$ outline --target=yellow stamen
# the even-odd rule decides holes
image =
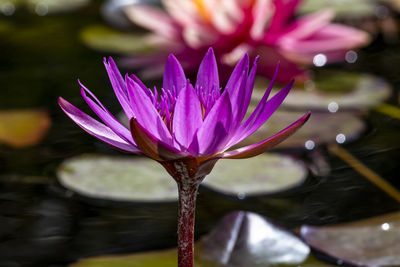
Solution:
[[[207,9],[205,4],[203,0],[193,0],[194,4],[196,5],[200,15],[206,22],[210,22],[211,20],[211,16],[208,10]]]
[[[383,191],[398,202],[400,202],[400,192],[390,184],[386,180],[370,169],[351,154],[343,148],[337,145],[328,146],[329,151],[337,156],[348,164],[357,172],[363,176],[372,183],[374,184]]]

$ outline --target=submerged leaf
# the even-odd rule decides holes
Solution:
[[[0,111],[0,143],[4,143],[13,147],[18,148],[30,146],[37,144],[44,137],[51,125],[51,121],[46,111],[40,110],[35,110],[10,110]]]
[[[219,263],[225,266],[235,267],[238,266],[273,266],[277,264],[301,264],[308,256],[310,251],[309,247],[293,234],[274,225],[264,218],[254,213],[241,211],[237,211],[226,215],[213,230],[213,231],[201,240],[200,248],[197,254],[199,258]]]
[[[325,144],[334,143],[338,140],[343,143],[356,139],[365,129],[365,123],[353,113],[349,112],[339,112],[335,113],[319,112],[313,112],[308,121],[307,124],[284,142],[278,145],[276,148],[302,148],[313,149],[321,144]],[[303,112],[287,111],[277,111],[268,121],[268,123],[264,125],[251,136],[242,142],[244,144],[249,144],[260,141],[273,134],[277,131],[283,128],[289,123],[296,119]],[[343,139],[337,139],[341,137]]]
[[[332,226],[321,227],[305,226],[301,227],[301,234],[305,241],[314,248],[327,254],[333,257],[358,266],[366,266],[370,267],[377,266],[400,266],[400,212],[377,217],[356,222]]]
[[[80,34],[80,37],[83,43],[92,49],[104,52],[108,52],[125,54],[138,53],[142,54],[147,52],[151,52],[152,48],[149,44],[146,38],[143,34],[136,34],[120,32],[108,27],[99,25],[94,25],[86,27]]]
[[[168,174],[162,166],[156,162],[147,158],[129,157],[116,157],[97,155],[82,155],[65,161],[58,170],[58,179],[63,185],[71,190],[90,197],[118,200],[133,201],[175,201],[178,197],[177,188],[173,179],[170,179]]]
[[[214,168],[213,172],[208,175],[201,185],[203,185],[225,194],[229,194],[241,197],[258,194],[263,194],[274,193],[292,188],[301,184],[307,176],[307,168],[301,163],[288,156],[270,153],[266,153],[254,158],[244,159],[240,160],[239,164],[237,160],[220,160]]]
[[[293,88],[291,92],[285,100],[283,106],[294,108],[310,110],[309,109],[325,111],[332,110],[332,105],[336,106],[340,110],[347,110],[364,109],[374,107],[380,104],[390,97],[392,92],[392,88],[387,82],[380,78],[369,74],[354,73],[332,70],[324,70],[316,73],[315,79],[305,84],[304,88]],[[262,79],[258,79],[255,86],[255,91],[252,96],[252,101],[258,102],[261,98],[265,90],[265,85],[269,83]]]

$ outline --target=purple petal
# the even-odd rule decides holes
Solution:
[[[235,85],[234,88],[230,87],[234,90],[231,90],[232,93],[229,92],[230,100],[232,108],[232,125],[233,129],[236,129],[242,119],[240,116],[241,115],[244,108],[244,98],[246,89],[247,79],[247,74],[244,70],[240,76],[237,80]]]
[[[307,112],[304,116],[299,119],[283,130],[271,137],[261,142],[231,151],[225,152],[222,156],[222,158],[233,159],[240,159],[253,157],[263,153],[268,150],[275,146],[286,139],[301,127],[309,118],[311,113]]]
[[[105,58],[104,61],[103,61],[107,71],[108,75],[116,96],[128,118],[129,118],[133,117],[133,113],[132,109],[129,104],[129,98],[127,92],[126,84],[119,71],[112,58],[110,57],[109,56],[109,62],[107,62]]]
[[[291,80],[293,81],[269,100],[267,102],[263,107],[258,114],[251,118],[251,117],[246,121],[247,125],[243,129],[241,135],[236,143],[240,142],[249,136],[253,133],[267,121],[270,117],[277,109],[284,100],[290,91],[295,80]]]
[[[176,90],[177,94],[179,94],[180,90],[186,87],[186,78],[183,70],[180,64],[174,55],[170,54],[166,63],[164,75],[163,80],[163,87],[165,90],[169,90],[171,91]]]
[[[250,128],[263,112],[268,104],[267,100],[274,84],[275,79],[278,73],[279,65],[279,61],[274,74],[274,75],[267,89],[259,103],[254,111],[246,121],[239,126],[230,142],[228,144],[229,147],[239,142],[247,137],[243,135],[250,130]],[[254,85],[254,79],[256,72],[256,68],[254,65],[250,74],[248,87],[250,85],[252,89]],[[246,98],[251,98],[251,95],[246,95]],[[245,113],[248,109],[244,109],[243,112]],[[250,99],[246,100],[246,101],[250,102]],[[242,114],[243,117],[246,114]],[[248,103],[247,106],[248,108]]]
[[[247,54],[245,54],[240,61],[235,67],[231,75],[225,88],[225,90],[229,92],[232,108],[232,119],[233,123],[232,127],[235,128],[240,123],[243,118],[241,116],[243,112],[243,109],[247,109],[245,96],[247,88],[246,83],[249,66],[249,59]]]
[[[258,57],[256,57],[254,61],[249,75],[247,79],[247,82],[244,94],[242,107],[241,112],[242,113],[238,114],[238,120],[240,123],[243,119],[245,115],[251,100],[251,96],[253,91],[255,81],[255,77],[257,72],[257,65]],[[279,67],[279,62],[278,65]]]
[[[138,84],[128,77],[126,77],[127,81],[127,87],[131,105],[135,118],[137,119],[139,124],[143,126],[150,133],[156,138],[168,144],[172,144],[172,138],[170,133],[167,127],[164,122],[161,118],[157,110],[154,106],[150,99]]]
[[[62,98],[60,96],[58,102],[63,111],[80,127],[91,135],[108,144],[122,150],[133,153],[141,154],[140,150],[135,146],[126,142],[117,135],[108,127],[89,116]]]
[[[186,88],[182,90],[178,97],[176,101],[174,112],[173,121],[173,131],[175,135],[175,138],[180,145],[186,148],[190,145],[197,130],[201,126],[203,122],[202,111],[200,102],[191,84],[188,81]]]
[[[128,129],[119,122],[101,103],[95,96],[91,91],[81,84],[82,88],[81,89],[81,94],[84,99],[89,106],[106,125],[116,134],[127,142],[131,144],[136,145],[135,144]],[[98,103],[96,103],[86,95],[86,91],[94,100]]]
[[[217,65],[214,53],[212,48],[210,48],[203,59],[200,65],[199,70],[197,75],[197,79],[195,87],[200,88],[208,94],[210,94],[215,90],[220,90],[219,83],[219,78]]]
[[[232,110],[228,92],[224,92],[214,105],[210,112],[205,119],[202,125],[199,129],[197,133],[197,138],[196,142],[198,143],[200,155],[211,155],[221,150],[226,144],[228,140],[229,135],[231,126]]]
[[[237,89],[237,86],[236,86],[241,77],[242,72],[248,73],[249,65],[249,58],[247,54],[245,54],[242,58],[236,65],[229,79],[225,88],[225,90],[229,91],[230,92],[232,98],[233,94],[232,96],[234,90]]]
[[[130,127],[132,136],[140,150],[147,156],[157,161],[172,160],[186,156],[179,151],[167,144],[163,142],[155,137],[140,124],[134,117],[130,121]]]

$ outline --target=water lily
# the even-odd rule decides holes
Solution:
[[[296,18],[294,13],[302,0],[233,0],[229,1],[217,0],[162,0],[164,9],[148,4],[133,4],[125,8],[126,13],[133,22],[153,32],[148,39],[158,48],[158,52],[151,56],[142,57],[138,55],[127,60],[130,65],[148,63],[147,74],[155,74],[154,62],[164,62],[165,58],[170,52],[174,52],[188,71],[195,70],[208,47],[213,46],[220,64],[234,66],[244,53],[248,53],[252,57],[261,55],[259,74],[272,78],[276,62],[280,59],[282,71],[278,74],[277,80],[285,83],[295,76],[306,79],[305,66],[312,64],[315,56],[321,54],[325,61],[332,62],[343,60],[347,51],[367,44],[370,38],[366,32],[350,27],[330,22],[334,17],[334,11],[327,9],[311,14]]]
[[[126,152],[144,155],[155,160],[164,166],[178,184],[179,198],[178,233],[178,260],[181,267],[193,267],[193,244],[195,203],[198,186],[219,159],[237,159],[253,157],[264,152],[288,137],[306,122],[310,115],[308,113],[278,133],[258,143],[228,151],[228,149],[242,141],[258,129],[274,112],[286,97],[293,85],[293,81],[272,97],[268,98],[274,81],[272,81],[260,102],[251,115],[245,118],[252,92],[256,70],[256,59],[249,69],[249,58],[246,54],[236,66],[225,87],[221,90],[216,60],[212,49],[209,49],[199,67],[196,84],[194,86],[187,80],[180,64],[174,56],[170,55],[166,64],[163,82],[163,87],[160,91],[147,88],[135,75],[127,75],[123,78],[112,59],[103,60],[115,94],[130,122],[130,130],[123,126],[89,90],[81,83],[81,94],[89,106],[104,123],[94,119],[60,97],[59,104],[65,113],[83,129],[100,140]]]

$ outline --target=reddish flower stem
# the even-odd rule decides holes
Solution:
[[[199,186],[199,180],[187,178],[178,181],[179,202],[178,213],[178,267],[194,267],[194,233],[195,215],[196,199]]]

